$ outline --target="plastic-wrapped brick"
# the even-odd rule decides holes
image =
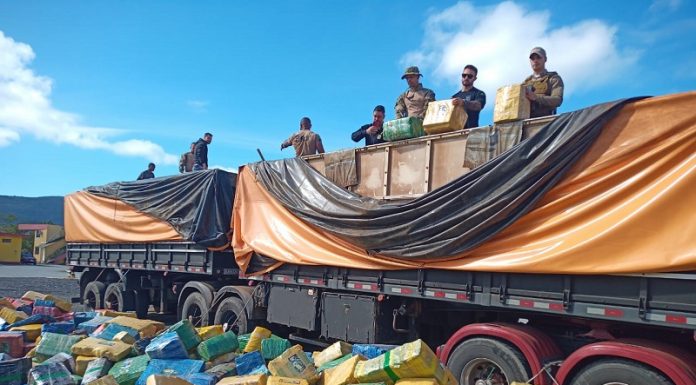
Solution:
[[[82,355],[98,357],[103,357],[115,362],[124,359],[132,352],[132,346],[118,341],[108,341],[92,337],[88,337],[78,342],[72,346],[71,352],[76,355]]]
[[[74,312],[73,315],[73,321],[75,325],[76,326],[77,326],[82,323],[91,320],[96,317],[97,317],[97,313],[95,312]]]
[[[246,353],[262,349],[261,348],[261,344],[262,340],[268,338],[272,335],[271,331],[263,327],[257,326],[252,332],[246,345],[243,350]]]
[[[389,345],[367,344],[352,344],[352,354],[359,354],[369,359],[375,358],[383,354],[387,351],[393,349],[398,345]]]
[[[72,346],[84,338],[83,336],[58,334],[54,333],[44,333],[41,340],[36,348],[36,359],[40,362],[53,356],[61,352],[71,354]]]
[[[48,365],[52,364],[57,363],[63,364],[71,373],[75,373],[76,364],[75,360],[72,355],[62,352],[53,356],[46,360],[39,365]]]
[[[0,351],[8,354],[14,358],[18,358],[23,356],[24,346],[24,333],[20,332],[0,332]]]
[[[238,356],[235,360],[237,375],[264,374],[268,374],[269,372],[266,366],[265,361],[259,351],[255,351]]]
[[[181,320],[168,328],[166,332],[174,332],[178,335],[187,351],[197,346],[201,342],[201,338],[198,333],[189,320]]]
[[[31,358],[19,358],[15,359],[11,359],[0,361],[0,384],[5,385],[21,385],[27,383],[27,373],[32,368]]]
[[[113,367],[109,370],[108,374],[114,377],[114,378],[119,385],[134,385],[138,379],[146,369],[150,360],[150,357],[146,355],[142,355],[115,363]]]
[[[81,329],[85,330],[89,334],[94,333],[96,329],[112,319],[111,317],[99,316],[92,317],[93,318],[78,324],[77,322],[78,318],[75,318],[77,327],[77,329]]]
[[[237,337],[234,333],[230,331],[214,337],[200,343],[197,348],[197,351],[201,358],[208,361],[226,353],[235,351],[239,347]]]
[[[150,344],[146,347],[145,351],[148,356],[153,359],[188,359],[188,354],[181,340],[177,334],[173,332],[169,332],[161,334],[150,342]]]
[[[49,363],[51,364],[38,365],[31,369],[28,374],[29,384],[32,385],[76,385],[69,370],[61,363]]]
[[[212,325],[210,326],[196,328],[197,331],[199,336],[200,336],[201,340],[206,340],[218,335],[222,334],[224,331],[222,325]]]
[[[216,377],[210,374],[206,373],[194,373],[189,375],[181,377],[193,385],[215,385],[217,381]]]
[[[236,364],[233,362],[230,362],[216,365],[204,371],[215,377],[217,381],[225,377],[233,376],[237,374],[236,369]]]
[[[276,376],[298,378],[304,378],[311,384],[316,383],[319,378],[316,368],[312,362],[310,361],[300,345],[295,345],[284,352],[282,355],[268,363],[268,368],[272,375]]]
[[[85,370],[82,375],[83,377],[81,384],[84,385],[91,383],[94,381],[107,375],[112,366],[111,362],[105,358],[98,358],[88,362]],[[77,367],[80,360],[78,356],[78,362],[75,363]]]
[[[129,327],[117,324],[108,324],[101,330],[95,330],[95,332],[91,334],[91,336],[97,338],[110,341],[113,340],[114,336],[120,332],[125,332],[137,339],[139,338],[139,334],[137,330]]]
[[[268,360],[272,360],[281,355],[284,351],[288,349],[292,346],[290,342],[286,339],[278,338],[268,338],[261,341],[261,353],[264,359]]]
[[[65,321],[63,322],[56,322],[44,324],[42,325],[41,332],[44,333],[49,332],[59,334],[70,334],[75,330],[75,326],[74,322]]]
[[[203,368],[204,362],[199,360],[179,359],[163,360],[165,359],[152,359],[147,366],[134,385],[145,385],[148,377],[155,374],[162,374],[172,376],[178,376],[183,377],[195,373],[199,373]]]

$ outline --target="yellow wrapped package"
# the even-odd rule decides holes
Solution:
[[[340,341],[331,345],[325,349],[320,352],[316,352],[312,354],[313,361],[316,367],[319,367],[328,362],[332,361],[352,352],[352,345],[345,342]]]
[[[359,362],[356,366],[354,375],[357,381],[362,383],[383,381],[390,385],[402,378],[435,378],[442,385],[448,385],[447,370],[441,365],[436,356],[432,351],[421,339],[402,345],[387,352],[373,359]]]
[[[95,311],[103,316],[110,317],[118,317],[120,316],[133,318],[137,318],[136,314],[133,312],[120,312],[107,309],[99,309]]]
[[[25,341],[30,342],[35,340],[40,337],[41,333],[42,324],[30,324],[28,325],[19,326],[10,328],[9,330],[12,331],[25,332],[24,337]]]
[[[279,356],[268,363],[268,368],[272,375],[276,376],[298,378],[304,378],[312,385],[318,381],[319,375],[314,364],[308,358],[300,345],[294,345]]]
[[[117,341],[122,342],[126,344],[132,345],[136,342],[134,337],[126,331],[122,331],[117,333],[116,333],[112,339],[113,341]]]
[[[446,100],[434,101],[429,103],[426,112],[423,122],[424,131],[429,135],[449,132],[463,129],[466,123],[468,116],[463,106],[457,106],[453,105],[453,98]]]
[[[354,376],[356,364],[366,359],[360,355],[356,355],[336,366],[332,368],[326,369],[323,373],[322,385],[342,385],[351,384],[357,382]]]
[[[211,338],[218,335],[223,334],[224,330],[222,325],[213,325],[211,326],[202,327],[196,328],[196,329],[199,335],[203,341]]]
[[[263,374],[257,374],[255,375],[235,376],[231,377],[227,377],[222,379],[215,384],[217,385],[267,385],[267,375]]]
[[[396,385],[439,385],[438,381],[436,379],[432,378],[404,378],[406,379],[401,379],[396,382]]]
[[[119,384],[112,375],[107,375],[97,379],[90,382],[88,383],[91,385],[119,385]]]
[[[80,341],[72,346],[71,350],[73,354],[96,357],[103,357],[113,362],[119,361],[127,357],[130,353],[132,349],[132,346],[119,341],[108,341],[92,337],[88,337]]]
[[[93,361],[97,359],[98,359],[98,357],[86,356],[78,355],[75,360],[75,374],[82,376],[83,376],[86,371],[88,364]]]
[[[309,385],[307,380],[300,378],[295,378],[275,376],[270,376],[267,380],[266,385]]]
[[[42,300],[46,300],[54,302],[55,306],[56,307],[65,312],[70,312],[72,309],[72,304],[66,300],[49,294],[45,294],[33,291],[28,291],[20,298],[27,300],[35,301],[38,299]]]
[[[146,381],[146,385],[192,385],[191,382],[179,377],[175,376],[159,375],[153,374],[148,377]]]
[[[11,309],[16,310],[11,300],[8,299],[3,297],[4,298],[0,298],[0,307],[7,307]]]
[[[12,309],[7,307],[0,308],[0,318],[4,319],[8,324],[12,324],[18,321],[26,319],[28,317],[26,313]]]
[[[137,330],[142,338],[151,338],[155,336],[158,332],[165,329],[164,323],[150,320],[143,320],[126,316],[118,316],[106,322],[107,323],[112,323],[121,325],[129,327],[133,329]]]
[[[261,350],[261,341],[266,338],[271,338],[272,332],[265,328],[256,326],[250,336],[246,346],[245,345],[244,352],[247,353]]]
[[[494,109],[494,114],[493,121],[496,123],[519,120],[530,118],[530,102],[525,96],[524,86],[520,84],[515,84],[501,87],[497,90]]]

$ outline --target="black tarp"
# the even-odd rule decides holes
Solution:
[[[442,258],[458,254],[475,247],[495,235],[531,209],[544,193],[556,184],[593,143],[604,125],[624,104],[639,99],[634,98],[599,105],[560,115],[537,134],[469,173],[415,200],[399,204],[363,197],[337,186],[313,169],[304,161],[297,158],[255,163],[250,166],[263,187],[296,216],[373,253],[378,253],[399,258]]]
[[[94,186],[84,189],[89,193],[122,201],[141,212],[169,223],[185,240],[194,242],[205,247],[222,247],[229,244],[228,235],[230,231],[231,216],[236,183],[236,174],[216,169],[165,177],[135,181],[116,182],[101,186]]]

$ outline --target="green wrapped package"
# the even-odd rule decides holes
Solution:
[[[382,136],[385,141],[397,141],[406,139],[415,138],[425,135],[423,127],[423,122],[422,118],[412,117],[403,118],[384,122]]]
[[[267,360],[271,360],[281,355],[284,351],[288,349],[292,346],[288,340],[286,339],[276,337],[276,338],[271,337],[266,339],[262,340],[261,345],[261,353],[263,358]]]
[[[114,378],[119,385],[135,385],[136,382],[148,366],[150,359],[149,355],[142,355],[118,362],[109,370],[108,374],[114,377]]]
[[[84,338],[84,336],[74,335],[68,335],[46,332],[48,333],[44,333],[39,343],[36,347],[36,353],[35,360],[37,362],[42,362],[47,359],[50,358],[59,353],[66,353],[70,356],[71,352],[72,346]]]
[[[354,356],[354,354],[353,353],[349,353],[339,358],[332,361],[327,362],[318,367],[317,370],[320,373],[324,371],[325,370],[335,367]]]
[[[250,338],[251,333],[246,333],[248,334],[243,334],[238,336],[238,342],[239,346],[238,350],[242,352],[245,348]]]
[[[201,341],[201,339],[198,333],[189,320],[181,320],[167,329],[166,332],[175,332],[179,337],[183,343],[186,350],[189,350],[196,347]]]
[[[227,332],[209,339],[200,343],[197,348],[197,351],[200,357],[206,361],[208,361],[226,353],[233,352],[238,349],[239,343],[237,337],[233,332],[229,331]]]

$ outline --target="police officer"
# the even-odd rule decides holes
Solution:
[[[564,85],[562,80],[558,73],[547,71],[545,65],[547,60],[546,51],[540,47],[536,47],[531,50],[529,58],[533,74],[525,79],[523,83],[526,87],[525,97],[530,101],[531,107],[531,118],[556,114],[556,109],[562,104],[563,98],[563,89]]]
[[[416,117],[423,118],[427,110],[428,103],[435,100],[435,93],[431,90],[423,87],[420,81],[421,75],[417,66],[409,66],[406,70],[401,79],[406,79],[409,88],[397,98],[395,109],[395,114],[397,119],[405,117]]]

